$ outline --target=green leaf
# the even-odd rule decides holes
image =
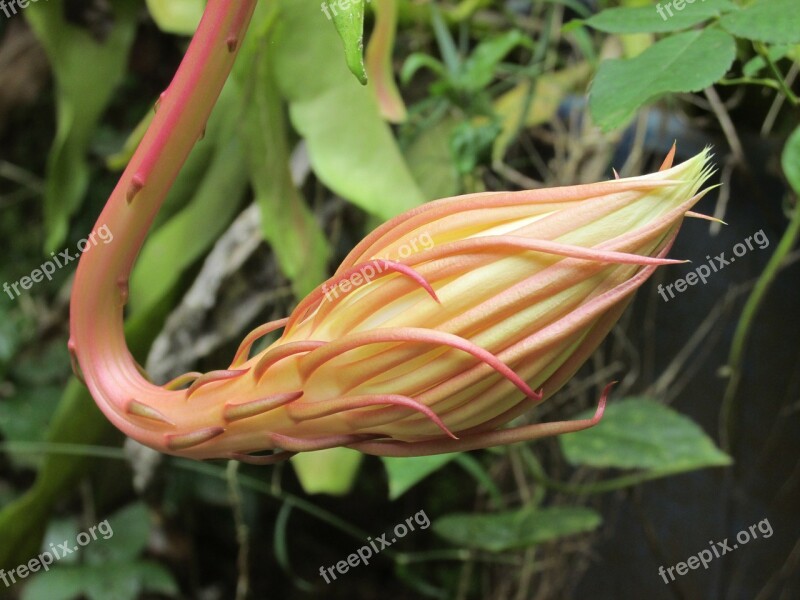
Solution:
[[[734,38],[722,31],[712,28],[673,35],[658,42],[635,58],[608,60],[601,64],[590,91],[590,109],[595,122],[606,132],[625,124],[641,106],[667,93],[692,92],[701,90],[717,81],[727,72],[734,60],[736,48]]]
[[[281,270],[292,283],[296,297],[303,297],[327,278],[327,265],[331,252],[324,233],[293,181],[289,165],[290,155],[289,129],[283,101],[278,92],[267,55],[270,48],[265,39],[252,31],[238,59],[237,79],[242,87],[241,97],[243,118],[238,129],[245,145],[250,178],[255,192],[255,200],[261,210],[261,225],[264,238],[271,246]]]
[[[40,551],[52,551],[51,546],[56,547],[66,541],[74,541],[81,530],[78,525],[78,519],[72,516],[62,518],[56,517],[49,521],[41,546]],[[79,552],[75,552],[62,556],[58,561],[58,566],[63,566],[82,563],[82,557]]]
[[[135,34],[139,4],[136,0],[117,0],[112,3],[114,10],[114,24],[104,42],[100,43],[87,31],[68,23],[64,17],[62,3],[33,3],[25,12],[25,16],[44,47],[53,69],[56,83],[57,131],[48,157],[44,204],[46,236],[45,252],[57,250],[63,243],[68,232],[70,218],[80,206],[89,184],[89,168],[87,154],[92,136],[117,86],[125,75],[128,53]]]
[[[6,441],[42,441],[46,432],[46,426],[57,405],[61,392],[61,386],[49,386],[45,387],[21,387],[16,394],[0,402],[0,432]],[[27,454],[10,452],[9,454],[17,466],[35,466],[39,464],[40,457]]]
[[[390,128],[382,119],[378,103],[371,88],[359,85],[352,77],[343,63],[341,43],[332,27],[318,28],[319,4],[314,0],[282,0],[270,51],[279,88],[283,96],[289,103],[291,121],[298,133],[305,138],[314,172],[331,190],[379,218],[386,220],[421,203],[423,199],[403,159]]]
[[[364,63],[363,51],[364,45],[363,39],[364,33],[364,0],[331,0],[327,5],[323,4],[332,14],[332,19],[339,34],[344,44],[346,64],[361,84],[366,85],[368,80],[367,74]]]
[[[742,72],[745,77],[752,77],[758,74],[761,70],[767,66],[766,60],[761,56],[755,56],[749,60],[743,67]],[[770,47],[767,51],[770,60],[776,62],[788,55],[795,48],[791,45],[778,45]]]
[[[473,172],[478,164],[489,162],[492,147],[502,128],[498,122],[485,122],[481,124],[475,124],[465,120],[454,128],[449,141],[450,150],[457,172],[462,175],[467,175]]]
[[[0,567],[9,571],[38,553],[52,507],[57,502],[62,502],[76,491],[78,483],[91,467],[98,469],[107,468],[107,464],[100,463],[85,456],[53,452],[45,455],[34,484],[20,497],[0,510],[0,529],[3,533],[3,542],[0,546]],[[47,429],[46,443],[95,446],[118,445],[122,437],[98,408],[84,385],[73,377],[67,386]],[[170,307],[160,304],[152,310],[135,315],[126,322],[125,333],[131,353],[135,356],[143,356],[162,326]],[[158,276],[176,279],[176,274],[170,270],[163,270]]]
[[[98,524],[98,530],[95,530],[97,537],[84,548],[87,563],[97,565],[113,562],[128,562],[138,557],[147,545],[150,529],[150,520],[147,507],[142,502],[136,502],[125,507]]]
[[[519,45],[532,46],[529,38],[519,30],[514,29],[503,34],[481,42],[464,62],[458,78],[458,87],[468,91],[478,91],[490,84],[494,77],[496,68],[509,52]]]
[[[425,53],[418,52],[410,54],[405,60],[400,73],[400,79],[402,83],[406,84],[410,82],[416,72],[422,68],[427,68],[444,80],[449,75],[443,63]]]
[[[555,507],[538,510],[528,507],[516,510],[489,514],[456,514],[444,516],[433,523],[433,530],[439,535],[453,544],[493,552],[499,552],[532,546],[567,536],[594,530],[602,523],[601,516],[591,509],[580,507]]]
[[[388,474],[389,494],[389,499],[394,501],[419,482],[431,474],[439,470],[457,457],[459,453],[448,453],[436,455],[404,458],[386,457],[380,457]]]
[[[21,600],[72,600],[81,596],[85,590],[84,570],[78,566],[61,566],[44,573],[38,574],[31,579],[22,590]]]
[[[712,466],[723,466],[731,463],[731,458],[716,447],[712,440],[692,420],[657,402],[646,398],[629,398],[609,404],[599,424],[584,431],[560,436],[559,441],[565,456],[571,465],[581,465],[599,468],[646,469],[667,473],[679,473]]]
[[[323,493],[336,496],[341,496],[347,494],[353,486],[359,468],[363,459],[363,455],[355,450],[340,447],[318,451],[301,453],[293,456],[290,460],[297,476],[304,490],[308,494]]]
[[[404,151],[407,163],[425,198],[429,200],[448,197],[458,193],[459,179],[450,149],[450,139],[459,122],[455,117],[448,116],[430,127],[425,127],[413,141]]]
[[[205,5],[205,0],[146,0],[147,7],[153,19],[159,28],[164,32],[182,35],[190,35],[194,33],[201,19]]]
[[[626,7],[618,7],[605,10],[587,19],[582,22],[605,33],[663,33],[683,30],[713,18],[719,17],[722,13],[737,9],[737,6],[728,0],[692,0],[693,4],[685,1],[683,10],[675,9],[674,2],[660,2],[654,6]]]
[[[238,114],[230,108],[237,106],[235,92],[229,83],[223,91],[218,102],[217,113],[223,117],[223,122],[207,133],[202,143],[210,144],[214,148],[211,160],[190,202],[180,211],[147,238],[133,271],[130,282],[130,307],[132,311],[147,310],[162,300],[173,287],[178,278],[209,249],[237,214],[247,185],[247,158],[241,140],[233,134]],[[163,271],[171,271],[174,275],[164,276]]]
[[[590,74],[591,69],[588,63],[581,62],[558,71],[548,72],[537,77],[533,83],[535,87],[528,103],[529,82],[522,82],[495,100],[493,104],[494,111],[501,121],[502,131],[495,141],[492,153],[494,163],[502,160],[506,149],[513,140],[520,127],[530,127],[549,122],[555,116],[562,101],[570,91],[583,87]],[[527,107],[527,113],[523,114]]]
[[[800,43],[800,11],[796,0],[760,0],[744,8],[740,11],[726,15],[720,20],[721,26],[737,37],[768,43]]]
[[[106,157],[106,165],[109,170],[116,171],[123,171],[132,157],[136,149],[142,140],[155,115],[155,110],[150,108],[131,132],[120,149],[116,152]]]
[[[148,561],[136,561],[127,563],[112,563],[101,566],[76,566],[52,568],[49,572],[38,574],[27,584],[22,595],[22,600],[73,600],[84,597],[90,600],[136,600],[146,592],[157,593],[172,597],[177,596],[179,589],[171,574],[161,565]]]
[[[782,152],[781,162],[783,171],[789,183],[795,192],[800,195],[800,127],[798,127],[790,136]]]
[[[142,597],[146,593],[155,593],[171,597],[177,597],[179,589],[171,574],[162,565],[149,561],[138,560],[134,562],[117,562],[102,566],[84,569],[85,587],[87,597],[91,600],[135,600]]]

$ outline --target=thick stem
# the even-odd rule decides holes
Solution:
[[[114,236],[112,246],[105,250],[82,254],[72,292],[69,348],[85,382],[100,408],[112,423],[140,441],[158,448],[164,436],[154,436],[150,429],[135,426],[123,415],[137,409],[136,397],[154,397],[180,394],[151,384],[141,373],[126,344],[123,327],[123,311],[126,300],[129,274],[151,223],[192,148],[201,136],[210,113],[229,74],[256,4],[256,0],[209,0],[199,27],[173,80],[158,102],[156,115],[97,221],[95,229],[106,226]]]

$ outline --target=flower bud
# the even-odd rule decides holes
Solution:
[[[458,451],[523,441],[583,429],[600,420],[608,391],[606,386],[593,419],[502,427],[556,392],[591,355],[616,322],[635,292],[659,266],[679,262],[665,258],[687,213],[704,193],[698,191],[710,174],[708,150],[672,168],[673,149],[658,173],[600,183],[515,192],[485,192],[427,203],[382,225],[357,245],[330,279],[301,301],[289,318],[259,327],[245,338],[228,370],[186,376],[162,387],[141,383],[105,392],[116,423],[133,438],[165,452],[200,458],[228,457],[265,465],[297,452],[344,446],[377,455],[406,456]],[[255,341],[283,327],[282,336],[265,349],[251,356]],[[193,379],[188,389],[174,389]]]

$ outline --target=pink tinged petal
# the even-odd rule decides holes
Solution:
[[[432,409],[411,397],[394,394],[377,394],[371,395],[353,396],[309,402],[298,402],[287,407],[287,412],[294,421],[305,421],[372,406],[390,405],[413,410],[423,414],[447,435],[453,439],[458,439],[445,425]],[[359,413],[353,413],[353,419],[357,421]],[[370,415],[370,410],[363,414]]]
[[[594,321],[623,301],[648,279],[656,267],[650,266],[644,268],[612,289],[589,300],[578,309],[557,320],[498,353],[498,357],[507,364],[513,364],[522,361],[528,361],[530,356],[544,352],[567,339],[576,331],[591,326]],[[484,379],[489,372],[485,364],[478,364],[432,387],[419,396],[421,401],[431,403],[433,398],[445,398]],[[667,255],[677,231],[668,239],[664,248],[659,252],[659,256]],[[546,391],[550,395],[558,389],[551,384]],[[449,410],[442,413],[448,416]]]
[[[267,437],[272,446],[290,452],[303,452],[320,450],[343,446],[348,446],[355,443],[375,438],[377,436],[371,435],[345,434],[341,435],[324,436],[311,438],[300,438],[288,435],[277,433],[268,433]]]
[[[672,167],[676,151],[676,142],[674,142],[670,150],[661,165],[658,171],[664,171],[669,169]]]
[[[688,217],[700,219],[718,223],[725,225],[727,225],[727,223],[720,219],[715,217],[692,211],[686,211],[685,216]]]
[[[432,249],[423,257],[427,260],[477,251],[507,250],[512,249],[533,251],[586,260],[608,263],[644,265],[659,265],[680,264],[687,261],[646,256],[591,248],[543,240],[537,240],[519,236],[506,235],[504,236],[488,236],[452,242]]]
[[[408,342],[441,345],[461,350],[470,354],[504,376],[529,397],[537,399],[541,396],[535,392],[506,365],[491,353],[463,338],[446,332],[410,327],[399,327],[352,333],[344,338],[333,341],[310,353],[301,360],[299,368],[304,380],[325,363],[348,351],[367,345],[381,343]]]
[[[210,427],[180,434],[166,434],[164,436],[166,447],[173,451],[179,451],[188,449],[204,443],[221,435],[226,431],[223,427]]]
[[[198,389],[209,384],[229,380],[235,378],[247,373],[248,369],[238,370],[232,370],[221,370],[211,371],[202,375],[196,379],[186,391],[186,399],[190,398]]]
[[[271,465],[283,462],[287,460],[296,454],[296,452],[279,451],[271,454],[261,455],[254,455],[236,452],[232,452],[227,455],[227,459],[235,460],[249,464],[258,465],[260,466]]]
[[[529,204],[538,205],[548,205],[547,211],[556,211],[561,203],[588,200],[597,200],[598,208],[602,208],[601,197],[628,192],[639,192],[661,188],[676,187],[682,181],[632,178],[615,181],[512,192],[485,192],[443,199],[424,204],[392,219],[377,228],[356,246],[348,255],[338,269],[337,273],[380,253],[383,248],[405,237],[414,230],[429,228],[438,219],[445,219],[449,216],[467,211]]]
[[[337,290],[339,285],[357,274],[363,275],[366,269],[377,267],[376,279],[392,273],[399,273],[409,278],[421,287],[438,303],[440,302],[434,290],[424,277],[410,267],[395,261],[380,259],[373,259],[352,267],[341,273],[338,273],[313,291],[296,307],[288,321],[285,329],[290,330],[297,322],[302,319],[312,310],[320,308],[315,316],[314,327],[321,318],[320,313],[327,314],[337,305],[339,300],[344,298],[348,293]],[[337,292],[332,300],[329,295],[332,291]],[[323,297],[328,300],[327,304],[322,301]],[[361,285],[370,283],[373,279]]]
[[[247,335],[241,343],[230,366],[233,368],[238,367],[248,360],[249,353],[254,343],[266,335],[282,327],[286,327],[289,320],[288,318],[282,319],[266,323],[256,328]]]
[[[579,431],[589,428],[599,423],[604,413],[608,395],[615,382],[607,385],[603,391],[594,416],[590,419],[536,424],[475,434],[461,437],[457,440],[440,439],[412,442],[406,442],[391,440],[378,440],[353,443],[350,447],[364,453],[380,456],[407,457],[465,451],[530,441],[537,439]]]
[[[286,358],[297,354],[309,352],[325,345],[325,341],[317,341],[310,340],[304,341],[292,342],[274,346],[265,352],[256,364],[252,371],[256,382],[259,382],[268,369],[277,362]]]
[[[174,427],[175,423],[169,419],[159,411],[154,408],[134,399],[131,399],[126,406],[125,410],[128,414],[148,419],[166,425]]]
[[[703,198],[711,190],[707,188],[699,192],[673,209],[665,213],[656,219],[649,223],[647,228],[639,228],[614,238],[598,245],[599,250],[611,245],[626,244],[637,244],[653,238],[652,234],[669,228],[678,224],[687,210],[693,206]]]
[[[500,355],[504,360],[511,362],[522,359],[536,349],[560,339],[579,328],[586,327],[598,316],[634,292],[651,276],[656,267],[651,265],[643,268],[633,276],[614,288],[595,297],[584,304],[578,309],[504,351]],[[665,256],[671,247],[677,232],[676,230],[658,256]]]
[[[299,399],[303,394],[302,390],[295,392],[290,392],[273,394],[260,399],[241,403],[227,402],[224,407],[223,414],[224,419],[229,423],[235,421],[256,416],[280,407]]]
[[[197,372],[188,372],[177,377],[164,384],[162,388],[166,390],[177,390],[186,385],[191,384],[204,374],[203,373]]]

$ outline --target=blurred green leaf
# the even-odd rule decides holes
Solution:
[[[4,368],[8,365],[13,366],[12,360],[24,343],[31,336],[30,332],[25,332],[30,327],[26,327],[25,318],[17,308],[11,308],[4,304],[0,304],[0,367]]]
[[[155,114],[155,109],[149,108],[144,116],[127,137],[123,146],[115,153],[106,157],[106,165],[109,170],[116,171],[122,171],[127,165],[144,136],[152,121]]]
[[[524,82],[516,86],[495,100],[493,107],[502,124],[502,131],[494,141],[493,161],[501,160],[519,127],[530,127],[549,122],[556,114],[561,103],[570,91],[582,88],[584,83],[588,80],[591,70],[585,61],[557,71],[545,73],[537,77],[533,83],[534,89],[525,115],[525,103],[527,98],[529,82]]]
[[[116,563],[100,566],[82,566],[60,567],[32,578],[23,591],[22,600],[72,600],[85,597],[91,600],[136,600],[147,592],[161,594],[170,597],[176,597],[179,591],[178,587],[170,573],[161,565],[148,561],[134,561],[125,563]]]
[[[359,85],[348,72],[343,60],[341,42],[333,28],[319,26],[319,4],[314,0],[282,0],[273,44],[270,48],[270,54],[275,66],[276,81],[283,96],[289,102],[291,121],[298,133],[305,138],[314,172],[331,190],[372,214],[386,220],[421,203],[423,199],[400,153],[390,128],[382,119],[377,101],[371,88]]]
[[[505,33],[480,42],[477,46],[463,63],[458,78],[458,87],[466,91],[478,91],[489,85],[494,77],[497,66],[506,56],[509,52],[520,45],[532,47],[530,39],[520,30],[514,29]]]
[[[6,441],[42,441],[46,433],[48,423],[57,406],[61,392],[61,386],[20,387],[14,395],[0,402],[0,432]],[[16,465],[29,467],[39,465],[40,457],[27,454],[10,452],[9,455]]]
[[[23,593],[23,600],[50,600],[54,598],[69,600],[85,596],[92,600],[135,600],[144,592],[154,592],[170,596],[177,595],[178,588],[170,573],[160,565],[136,559],[146,547],[150,529],[148,511],[144,503],[133,503],[97,524],[96,529],[84,532],[92,537],[85,546],[53,563],[48,572],[41,572],[32,578]],[[57,547],[65,541],[74,546],[80,532],[72,521],[65,527],[49,528],[42,551],[49,550],[49,541]],[[86,557],[79,565],[76,557],[80,554]]]
[[[473,172],[478,164],[490,162],[491,150],[493,144],[501,131],[501,124],[494,122],[476,124],[465,121],[456,126],[452,132],[449,142],[451,154],[453,157],[456,170],[460,175],[467,175]]]
[[[140,502],[136,502],[123,508],[98,524],[98,530],[94,530],[98,538],[88,544],[83,550],[88,564],[97,565],[108,563],[117,563],[131,561],[139,556],[146,547],[151,527],[147,506]]]
[[[457,457],[460,453],[448,453],[436,455],[404,458],[386,457],[380,457],[388,474],[389,494],[389,499],[394,501],[419,482],[433,473],[439,470]]]
[[[33,486],[23,495],[0,511],[0,529],[3,533],[3,542],[0,546],[0,567],[9,570],[37,555],[54,504],[67,498],[74,490],[77,482],[97,460],[85,456],[50,453],[45,455]],[[67,385],[47,428],[46,441],[50,443],[103,446],[119,444],[122,437],[97,407],[85,386],[73,377]],[[150,310],[133,315],[126,323],[125,330],[130,351],[136,357],[143,356],[162,326],[170,306],[163,303]],[[172,270],[164,270],[157,275],[174,280],[178,277]]]
[[[558,437],[563,452],[570,464],[603,468],[612,467],[624,469],[649,469],[666,473],[678,473],[708,467],[732,464],[730,457],[716,447],[712,440],[692,420],[657,402],[646,398],[630,398],[609,404],[600,423],[587,430]],[[592,411],[575,418],[586,418]]]
[[[500,552],[528,547],[571,535],[595,530],[602,522],[600,515],[590,509],[582,507],[554,507],[539,510],[525,507],[520,509],[489,514],[454,514],[439,518],[433,524],[433,530],[440,536],[453,544],[493,552]]]
[[[748,60],[742,68],[743,75],[747,77],[752,77],[758,74],[758,72],[767,66],[766,60],[761,56],[756,56]],[[770,47],[767,51],[770,60],[777,61],[783,58],[793,50],[794,46],[786,44],[788,45],[779,45]]]
[[[430,127],[425,127],[413,141],[404,151],[409,167],[425,198],[430,200],[452,196],[458,193],[459,180],[450,148],[450,139],[459,122],[454,118],[447,117]]]
[[[44,205],[46,234],[45,251],[50,252],[62,245],[67,235],[70,217],[79,208],[88,186],[89,168],[86,156],[93,133],[115,90],[125,75],[128,55],[135,33],[139,4],[136,0],[113,0],[114,24],[104,42],[98,42],[91,33],[66,21],[62,4],[56,2],[31,4],[24,14],[46,51],[56,79],[57,131],[48,159]]]
[[[330,12],[334,24],[344,44],[346,64],[361,84],[367,85],[368,78],[364,63],[363,51],[364,45],[363,39],[364,35],[364,0],[331,0],[325,5]]]
[[[800,11],[796,0],[760,0],[745,7],[741,10],[724,16],[720,20],[721,26],[735,36],[752,40],[768,43],[800,43]]]
[[[800,128],[798,126],[790,136],[782,152],[781,163],[783,171],[786,177],[796,194],[800,195]]]
[[[169,571],[159,564],[149,561],[138,560],[133,562],[114,563],[110,565],[94,567],[86,570],[86,595],[91,600],[135,600],[142,597],[146,593],[160,594],[169,597],[179,597],[179,588]]]
[[[85,589],[84,573],[85,569],[75,566],[65,566],[34,577],[26,584],[21,596],[22,600],[71,600],[81,596]]]
[[[278,92],[267,56],[270,49],[267,36],[258,36],[252,31],[238,59],[237,77],[240,81],[243,118],[239,126],[239,132],[245,146],[250,176],[255,192],[255,200],[261,210],[261,225],[265,240],[270,244],[281,270],[292,283],[296,297],[303,297],[327,278],[327,265],[331,252],[323,231],[293,181],[290,169],[289,129],[283,101]]]
[[[422,68],[427,68],[437,75],[441,78],[446,78],[448,74],[446,69],[442,62],[424,53],[419,52],[410,54],[405,60],[401,70],[400,76],[401,80],[404,84],[408,83],[412,79],[416,72]]]
[[[728,0],[702,0],[686,6],[684,10],[679,11],[672,6],[667,10],[668,3],[635,7],[618,7],[606,9],[582,22],[605,33],[663,33],[683,30],[732,10],[737,10],[737,6]],[[660,12],[657,6],[661,6]]]
[[[214,132],[208,132],[203,142],[213,146],[212,159],[197,189],[188,204],[147,238],[133,271],[130,281],[130,307],[132,311],[147,310],[165,297],[179,277],[211,247],[238,212],[247,186],[247,159],[243,145],[238,137],[234,135],[238,114],[233,108],[237,105],[235,92],[228,83],[220,97],[217,109],[224,120]],[[161,271],[171,271],[173,275],[165,277]]]
[[[324,450],[300,453],[289,459],[304,490],[308,494],[323,493],[336,496],[346,495],[351,489],[363,458],[362,453],[346,448],[333,448]]]
[[[35,352],[24,352],[17,357],[11,369],[12,377],[22,384],[36,386],[52,383],[62,383],[65,377],[71,373],[71,365],[68,350],[61,339],[55,339],[49,342],[40,343]]]
[[[624,125],[641,106],[667,93],[692,92],[701,90],[717,81],[728,71],[735,57],[735,40],[728,34],[718,29],[710,28],[670,36],[658,42],[634,58],[607,60],[602,62],[590,90],[590,108],[594,120],[603,130],[608,131]]]
[[[52,547],[57,547],[65,541],[74,542],[80,530],[78,526],[78,519],[73,516],[62,518],[56,517],[49,522],[41,545],[41,551],[52,551]],[[66,566],[82,562],[82,558],[78,553],[74,552],[59,558],[58,566]]]
[[[206,4],[205,0],[146,0],[147,7],[153,19],[161,30],[170,33],[182,35],[190,35],[194,33],[201,18]]]

